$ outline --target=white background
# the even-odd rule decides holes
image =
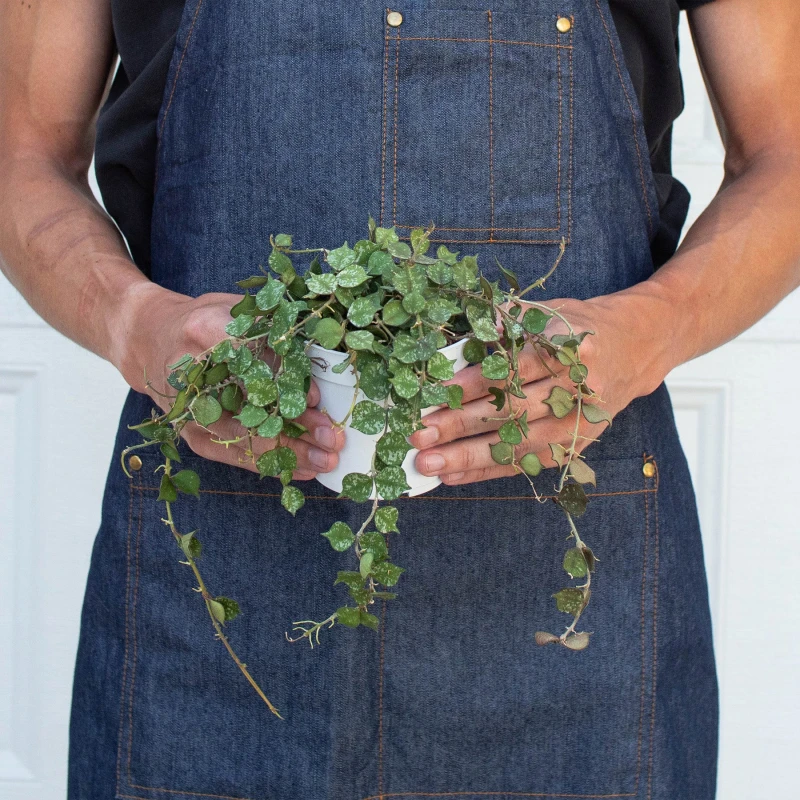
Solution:
[[[722,705],[719,799],[732,800],[786,796],[795,781],[795,763],[800,746],[797,712],[800,707],[800,604],[795,599],[795,556],[797,545],[796,472],[794,451],[798,446],[796,399],[800,393],[800,296],[796,292],[753,328],[719,350],[680,367],[668,379],[699,501],[712,600]],[[0,800],[60,800],[65,794],[69,703],[80,608],[93,538],[98,527],[102,490],[126,386],[113,368],[51,330],[0,277]],[[682,28],[682,54],[687,106],[676,127],[675,170],[693,194],[690,223],[712,198],[721,179],[722,152],[686,28]],[[752,289],[759,290],[758,264],[752,265]]]

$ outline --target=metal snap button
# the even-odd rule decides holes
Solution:
[[[655,475],[656,471],[655,465],[651,462],[646,462],[643,466],[643,473],[647,478],[651,478]]]
[[[403,21],[403,17],[401,13],[396,11],[390,11],[387,15],[387,24],[392,27],[399,27]]]
[[[556,24],[557,30],[562,33],[568,32],[571,28],[572,24],[570,19],[566,17],[558,17]]]
[[[129,458],[129,466],[131,470],[136,471],[140,470],[142,467],[142,461],[140,457],[136,455],[134,455]]]

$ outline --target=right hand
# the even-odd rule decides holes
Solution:
[[[130,300],[124,305],[129,311],[120,322],[115,338],[119,341],[116,365],[131,388],[149,396],[164,412],[170,408],[169,399],[158,394],[175,395],[167,382],[168,366],[187,353],[196,355],[212,347],[225,337],[225,325],[231,321],[230,309],[242,296],[223,293],[210,293],[194,298],[172,292],[149,282],[140,282],[129,290]],[[308,409],[296,420],[309,430],[299,439],[280,436],[277,444],[290,447],[298,455],[294,479],[309,480],[319,473],[332,471],[338,463],[338,453],[344,445],[344,432],[335,426],[328,416],[314,408],[319,402],[319,391],[313,380],[308,395]],[[274,446],[275,440],[252,439],[254,458],[245,456],[247,439],[228,447],[214,443],[211,439],[232,440],[244,435],[247,430],[228,412],[223,412],[222,418],[206,429],[193,422],[186,423],[181,435],[193,452],[205,458],[259,472],[254,462],[263,452]]]

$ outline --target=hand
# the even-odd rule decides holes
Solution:
[[[646,334],[640,334],[641,316],[633,313],[629,302],[616,294],[587,301],[564,299],[547,301],[547,305],[558,310],[570,323],[576,334],[587,329],[595,333],[584,338],[579,349],[581,359],[588,369],[587,384],[604,402],[593,400],[613,418],[636,397],[650,393],[661,383],[666,372],[661,373],[656,347],[648,354]],[[422,451],[416,458],[417,469],[425,475],[439,475],[446,485],[459,485],[513,475],[519,472],[512,466],[500,466],[492,460],[489,445],[500,441],[496,432],[508,414],[507,406],[501,413],[491,403],[490,387],[502,388],[503,382],[483,379],[480,364],[463,370],[447,383],[459,384],[464,388],[463,408],[459,410],[442,409],[423,418],[425,429],[415,432],[409,442]],[[543,352],[541,358],[528,347],[519,357],[527,400],[512,398],[515,417],[528,411],[529,435],[516,449],[517,459],[529,452],[535,453],[545,468],[556,466],[549,444],[558,443],[569,449],[575,431],[576,411],[558,420],[543,401],[548,398],[554,386],[559,385],[574,394],[575,388],[568,375],[568,368]],[[583,417],[579,424],[576,451],[580,452],[602,433],[607,423],[590,424]],[[568,332],[566,325],[554,316],[545,330],[545,335]]]
[[[169,410],[169,398],[161,395],[174,395],[174,390],[167,384],[168,366],[187,353],[197,355],[207,350],[225,337],[225,325],[231,320],[230,309],[241,297],[233,294],[211,293],[192,298],[166,290],[151,283],[140,283],[131,289],[130,301],[125,304],[127,312],[115,336],[120,343],[116,349],[121,355],[114,361],[130,386],[140,392],[148,394],[163,411]],[[294,473],[295,480],[308,480],[336,468],[339,452],[344,444],[344,433],[335,427],[328,416],[313,408],[319,401],[319,391],[313,380],[308,395],[308,409],[296,420],[309,430],[299,440],[280,435],[278,444],[290,447],[297,455],[298,466]],[[247,439],[228,447],[214,443],[212,439],[235,440],[247,432],[229,411],[224,413],[221,419],[206,429],[193,422],[187,423],[180,433],[191,449],[202,457],[258,472],[255,461],[274,441],[255,437],[252,444],[255,458],[246,456]]]

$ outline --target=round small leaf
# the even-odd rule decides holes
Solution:
[[[219,402],[213,397],[209,395],[201,395],[196,398],[191,407],[192,414],[196,422],[205,428],[218,421],[222,414],[222,408]]]
[[[575,547],[566,552],[563,562],[563,569],[573,578],[581,578],[586,576],[588,572],[588,566],[583,553],[580,548]]]
[[[360,624],[360,611],[358,608],[348,607],[340,607],[336,612],[338,621],[342,624],[348,627],[355,628]]]
[[[535,477],[542,471],[542,465],[540,460],[536,454],[533,453],[525,454],[520,461],[520,466],[526,474]]]
[[[377,511],[375,517],[375,525],[378,531],[383,533],[398,532],[397,524],[399,513],[397,508],[390,506],[381,506]]]
[[[328,532],[320,534],[327,538],[334,550],[339,552],[343,552],[349,549],[356,539],[350,526],[342,522],[335,522]]]
[[[373,435],[379,433],[384,429],[386,422],[386,410],[374,402],[367,400],[363,400],[356,404],[353,410],[350,424],[352,428],[368,435]]]
[[[333,350],[340,344],[344,334],[344,330],[342,325],[334,319],[330,318],[324,318],[319,321],[313,330],[312,338],[318,342],[324,349]]]
[[[492,459],[498,464],[503,465],[508,465],[513,462],[514,454],[514,449],[513,445],[502,441],[498,443],[490,445]]]
[[[508,377],[510,371],[508,361],[502,356],[498,354],[493,354],[486,357],[481,364],[481,369],[483,377],[489,380],[503,380]]]
[[[305,503],[305,498],[301,491],[295,487],[291,486],[284,486],[281,496],[281,503],[286,510],[294,516],[297,512]]]
[[[581,484],[577,483],[566,483],[557,496],[557,501],[564,510],[573,516],[578,517],[582,515],[586,509],[588,500]]]
[[[349,473],[343,477],[343,488],[340,497],[348,497],[356,502],[363,502],[367,500],[372,492],[373,482],[372,478],[367,475],[359,473]]]

